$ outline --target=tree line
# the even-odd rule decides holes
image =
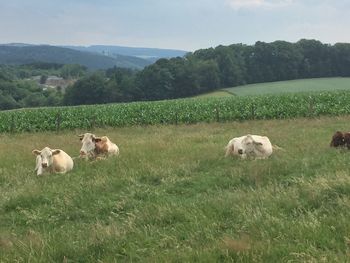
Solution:
[[[68,90],[65,97],[65,104],[85,104],[128,101],[145,100],[157,100],[187,97],[221,88],[232,87],[246,84],[308,78],[350,76],[350,44],[345,43],[329,44],[324,44],[319,41],[303,39],[295,43],[283,41],[276,41],[271,43],[257,42],[253,45],[235,44],[228,46],[219,46],[215,48],[203,49],[188,54],[183,57],[179,57],[168,59],[161,59],[140,71],[136,71],[114,68],[106,71],[105,76],[94,74],[79,81]],[[94,95],[89,97],[89,93]]]
[[[145,100],[156,100],[180,98],[192,96],[221,88],[232,87],[246,84],[307,78],[330,77],[342,76],[346,77],[350,76],[350,44],[344,43],[338,43],[333,45],[321,43],[320,41],[303,39],[295,43],[280,41],[268,43],[258,41],[253,45],[238,44],[198,50],[185,56],[168,59],[161,59],[140,71],[115,67],[102,71],[91,72],[79,75],[79,79],[62,94],[61,98],[57,99],[56,104],[63,105],[98,104],[103,103],[136,101]],[[0,92],[1,90],[1,73],[0,76]]]

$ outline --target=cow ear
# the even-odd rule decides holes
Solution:
[[[253,141],[255,142],[252,142],[256,145],[262,146],[263,144],[260,142]]]
[[[40,155],[41,153],[41,151],[35,149],[36,150],[34,150],[31,152],[35,155]]]
[[[61,153],[60,152],[62,151],[58,149],[53,150],[51,151],[53,156],[54,155]]]
[[[82,140],[84,136],[84,134],[81,134],[76,136],[80,137],[79,138],[79,140]]]

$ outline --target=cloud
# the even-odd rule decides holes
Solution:
[[[292,4],[294,0],[227,0],[228,5],[234,10],[247,9],[265,8],[269,9],[279,7],[283,7]]]

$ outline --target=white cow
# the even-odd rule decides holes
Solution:
[[[240,156],[243,160],[248,157],[262,159],[268,158],[273,152],[273,147],[268,137],[264,136],[254,135],[249,134],[244,136],[234,138],[230,140],[226,147],[226,152],[225,156],[234,155]]]
[[[110,140],[107,136],[97,137],[93,134],[89,133],[85,133],[85,134],[78,135],[82,143],[82,146],[80,152],[80,157],[85,158],[94,159],[99,158],[102,156],[107,157],[113,155],[119,155],[119,150],[118,146],[114,143],[110,141]]]
[[[33,150],[32,153],[37,156],[36,159],[36,164],[35,171],[37,171],[37,176],[42,175],[44,171],[59,173],[65,173],[73,169],[74,164],[72,158],[66,153],[62,150],[58,149],[53,150],[48,147],[46,147],[40,151],[38,150]]]

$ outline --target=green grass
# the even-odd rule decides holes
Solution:
[[[343,78],[340,77],[336,78],[323,78],[307,79],[284,81],[274,82],[254,84],[230,88],[224,90],[229,92],[235,95],[241,96],[252,95],[275,94],[283,93],[308,92],[330,91],[339,90],[350,90],[350,78]]]
[[[120,146],[121,157],[90,163],[76,160],[74,170],[66,175],[57,174],[38,177],[34,174],[35,159],[30,150],[47,146],[62,148],[72,156],[77,156],[80,146],[76,135],[83,131],[66,131],[59,134],[52,132],[41,133],[0,134],[0,262],[343,262],[347,262],[349,258],[350,230],[350,151],[330,149],[329,142],[334,130],[349,130],[350,116],[332,118],[253,121],[173,126],[142,126],[100,129],[93,131],[99,135],[107,135]],[[270,159],[253,161],[224,158],[224,147],[232,137],[248,133],[268,135],[273,142],[286,150],[274,152]]]
[[[197,97],[218,97],[218,95],[228,96],[229,94],[239,96],[255,95],[276,94],[287,93],[310,92],[332,91],[339,90],[350,90],[350,78],[345,78],[339,77],[337,78],[324,78],[306,79],[283,81],[273,82],[253,84],[246,85],[223,89],[209,93],[203,94]]]
[[[230,91],[223,90],[219,90],[217,91],[216,91],[195,96],[195,98],[207,98],[216,97],[214,98],[228,97],[232,96],[232,93],[228,92]]]

